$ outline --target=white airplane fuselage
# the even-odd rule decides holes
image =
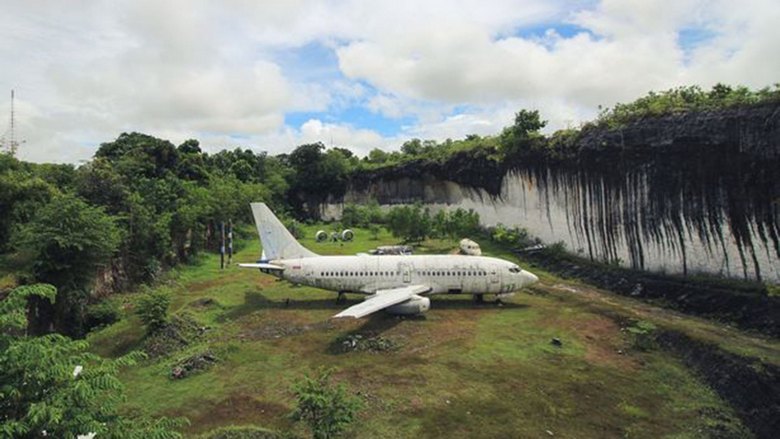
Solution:
[[[365,255],[355,256],[322,256],[294,259],[287,259],[269,262],[286,268],[277,275],[291,282],[334,291],[371,294],[378,290],[420,284],[430,286],[430,291],[425,295],[438,294],[509,294],[537,281],[536,276],[507,261],[495,258],[478,256],[448,255],[387,255],[383,256]]]
[[[302,246],[264,203],[252,203],[251,205],[263,250],[261,258],[257,263],[241,263],[241,267],[258,269],[294,283],[335,291],[340,293],[348,292],[366,294],[365,300],[336,314],[335,318],[349,317],[360,318],[381,310],[396,314],[409,315],[419,314],[428,310],[431,302],[427,296],[434,294],[471,294],[479,296],[486,294],[508,294],[539,281],[536,276],[511,262],[497,258],[478,256],[450,255],[391,255],[321,256]]]

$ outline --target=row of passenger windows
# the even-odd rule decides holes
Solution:
[[[358,272],[345,271],[333,272],[330,271],[326,272],[320,272],[320,277],[339,277],[358,276],[381,277],[385,277],[395,275],[401,276],[401,271],[383,271],[373,272],[375,271],[366,272],[362,271]],[[486,276],[487,272],[480,270],[454,271],[419,270],[414,270],[413,273],[418,275],[427,276]]]

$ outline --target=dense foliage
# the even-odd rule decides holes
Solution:
[[[321,370],[316,377],[305,376],[292,387],[297,401],[297,406],[292,415],[294,420],[304,422],[310,429],[315,439],[323,439],[332,438],[343,432],[354,420],[362,405],[361,400],[349,394],[344,384],[334,385],[330,382],[331,371]]]
[[[44,437],[71,438],[92,433],[101,438],[178,438],[182,436],[175,431],[182,424],[181,420],[166,419],[128,418],[118,414],[118,405],[123,399],[123,386],[116,376],[119,368],[132,365],[141,358],[141,353],[134,353],[111,361],[87,352],[88,344],[84,341],[75,341],[58,334],[49,334],[38,337],[24,335],[26,327],[26,306],[28,298],[53,301],[57,292],[51,285],[39,284],[16,288],[0,304],[0,438],[21,438]]]
[[[118,286],[153,280],[164,268],[189,259],[202,250],[218,248],[220,241],[219,226],[222,221],[251,222],[250,201],[266,201],[279,211],[287,210],[284,201],[294,172],[282,159],[246,150],[223,151],[212,156],[202,152],[196,140],[188,140],[177,147],[169,142],[139,133],[121,134],[115,141],[102,144],[92,161],[76,169],[68,165],[38,165],[20,162],[5,154],[0,155],[0,250],[11,251],[28,280],[51,283],[58,288],[58,299],[54,304],[38,301],[32,324],[33,331],[41,333],[54,330],[77,337],[85,332],[86,310],[89,302],[96,300],[89,293],[97,288],[96,279]]]
[[[146,293],[139,300],[136,308],[136,312],[139,316],[146,327],[148,333],[152,333],[164,327],[168,321],[168,312],[170,304],[170,297],[163,291],[157,290],[157,291]]]
[[[467,237],[480,231],[479,215],[473,209],[467,210],[460,208],[451,211],[445,210],[439,210],[435,215],[431,215],[430,210],[418,203],[413,205],[397,206],[388,211],[385,218],[387,228],[392,234],[406,242],[419,242],[429,237],[440,238],[448,237],[453,239]]]
[[[619,103],[612,108],[602,109],[596,124],[614,127],[648,116],[656,116],[673,113],[724,108],[742,105],[750,105],[765,102],[775,102],[780,101],[780,83],[775,84],[773,88],[767,87],[755,91],[743,86],[733,87],[719,83],[707,91],[698,86],[683,86],[660,92],[650,92],[645,96],[630,103],[623,104]]]

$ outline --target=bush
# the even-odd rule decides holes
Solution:
[[[317,377],[313,378],[307,375],[292,387],[297,401],[297,406],[291,417],[297,421],[303,421],[309,426],[315,439],[331,438],[344,431],[355,418],[357,411],[362,407],[362,402],[356,397],[349,395],[343,384],[335,386],[330,383],[330,371],[322,370]]]
[[[86,313],[86,321],[85,323],[87,332],[97,327],[107,326],[112,324],[120,319],[120,312],[118,304],[113,301],[105,300],[95,304],[88,306]]]
[[[500,223],[491,230],[491,238],[498,243],[513,247],[527,247],[536,243],[535,241],[531,239],[527,230],[523,228],[514,227],[509,228]]]
[[[431,220],[431,232],[433,236],[441,238],[448,237],[453,239],[465,237],[478,233],[480,230],[480,219],[479,214],[472,209],[467,210],[460,208],[451,211],[441,210],[434,215]]]
[[[364,205],[360,205],[349,203],[344,205],[342,212],[341,221],[345,227],[369,227],[370,224],[379,224],[384,223],[385,219],[378,202],[374,200]]]
[[[387,227],[395,237],[402,238],[405,242],[420,241],[431,235],[432,227],[432,223],[429,210],[426,207],[424,210],[420,203],[412,206],[405,206],[395,207],[388,212],[387,217]]]
[[[656,343],[655,336],[656,326],[649,322],[640,320],[635,322],[634,324],[626,329],[631,339],[632,346],[637,349],[643,351],[649,351],[656,347]]]
[[[170,298],[167,293],[160,291],[145,293],[139,301],[136,310],[136,312],[146,326],[148,333],[153,333],[164,327],[168,321],[168,310],[170,303]]]

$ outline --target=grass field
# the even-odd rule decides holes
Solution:
[[[202,433],[224,425],[255,425],[305,435],[305,431],[288,419],[294,403],[290,387],[299,378],[322,367],[334,369],[334,377],[363,399],[365,406],[346,437],[562,437],[699,438],[715,430],[733,438],[748,435],[731,408],[676,359],[660,350],[636,350],[623,327],[632,320],[644,320],[725,345],[729,349],[780,363],[778,343],[754,338],[699,319],[685,317],[540,272],[541,283],[498,306],[492,303],[475,304],[469,296],[434,296],[430,312],[420,318],[401,318],[381,313],[357,321],[332,321],[330,317],[360,299],[351,295],[346,303],[335,303],[335,293],[291,285],[255,271],[231,267],[220,271],[218,255],[204,255],[195,263],[172,271],[157,287],[171,292],[173,314],[187,315],[207,330],[184,349],[124,371],[121,377],[127,389],[126,411],[189,417],[188,434]],[[127,293],[112,297],[123,304],[124,319],[89,336],[94,351],[106,356],[117,356],[141,346],[145,332],[131,310],[138,295]],[[368,231],[358,229],[354,243],[314,243],[315,227],[307,227],[303,244],[319,254],[352,254],[396,241],[384,231],[373,241]],[[210,349],[220,361],[207,371],[179,380],[170,379],[171,368],[179,359]],[[339,340],[350,333],[391,340],[398,348],[382,352],[339,352]],[[258,243],[248,241],[234,261],[255,261],[260,252]],[[422,251],[452,249],[455,242],[427,241]],[[487,253],[512,259],[511,253],[484,242]],[[551,345],[552,337],[561,339],[562,347]]]

